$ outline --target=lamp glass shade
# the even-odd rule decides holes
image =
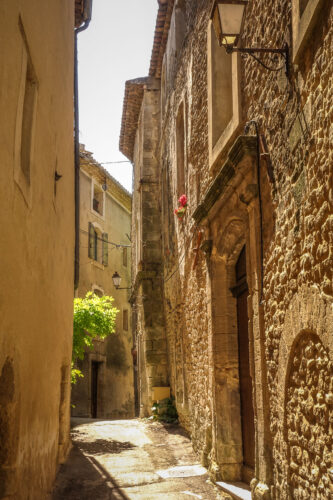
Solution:
[[[245,7],[247,2],[243,0],[225,1],[227,0],[218,0],[213,13],[212,19],[217,37],[222,45],[233,45],[237,43],[241,31]],[[218,27],[219,34],[217,31]]]
[[[112,277],[113,283],[115,287],[115,288],[119,288],[120,287],[121,279],[120,275],[117,273],[119,272],[115,272]]]
[[[217,4],[215,4],[211,15],[212,24],[214,29],[215,35],[220,44],[221,42],[222,34],[221,25],[218,7],[217,8]]]

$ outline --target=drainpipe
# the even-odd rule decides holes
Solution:
[[[75,30],[74,43],[74,133],[75,147],[74,151],[75,167],[75,250],[74,273],[74,289],[77,290],[79,283],[80,246],[80,161],[79,138],[79,114],[78,91],[78,34],[88,28],[91,20],[92,0],[85,0],[84,11],[84,24]]]

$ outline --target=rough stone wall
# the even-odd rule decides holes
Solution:
[[[166,346],[164,323],[163,292],[161,278],[161,235],[159,170],[157,160],[157,154],[159,131],[160,85],[158,80],[150,79],[145,86],[134,150],[134,163],[135,167],[134,176],[133,215],[132,224],[133,244],[132,261],[133,291],[131,299],[136,317],[136,334],[138,354],[140,416],[146,416],[150,414],[153,400],[153,386],[168,386]]]
[[[332,57],[332,29],[333,11],[328,2],[322,2],[322,8],[308,44],[298,62],[298,67],[293,66],[290,82],[270,74],[262,87],[262,70],[251,61],[246,61],[244,67],[244,89],[245,103],[248,118],[257,117],[267,141],[275,176],[274,216],[275,224],[273,236],[265,241],[264,276],[266,358],[271,409],[271,429],[276,441],[283,422],[278,418],[279,392],[285,388],[278,386],[276,375],[279,369],[278,359],[281,342],[281,332],[285,324],[285,315],[295,297],[300,296],[303,289],[315,289],[328,309],[332,299],[332,211],[333,197],[331,136],[332,132],[332,73],[328,62]],[[286,40],[290,45],[291,2],[275,2],[270,16],[253,3],[249,14],[257,23],[247,23],[245,30],[245,43],[257,39],[270,42],[278,47]],[[291,493],[296,498],[329,498],[329,479],[313,492],[314,483],[307,484],[305,469],[301,473],[302,479],[293,471]],[[289,498],[285,490],[287,477],[279,475],[280,463],[287,467],[288,455],[284,454],[274,461],[274,485],[273,494],[278,498]],[[313,333],[318,332],[318,325],[327,314],[324,306],[310,312],[318,321],[311,325]],[[314,455],[306,455],[309,451],[304,444],[304,461],[315,470],[317,466]],[[311,392],[311,381],[309,376],[302,386]],[[316,427],[316,423],[310,419],[305,426]],[[313,405],[318,404],[317,397],[313,394]],[[312,364],[317,362],[315,356],[311,356]]]
[[[160,160],[163,171],[161,179],[166,194],[163,198],[163,230],[165,310],[171,385],[181,422],[191,434],[194,446],[206,462],[211,444],[211,402],[212,398],[210,378],[208,332],[210,325],[209,310],[210,306],[206,288],[207,269],[205,260],[200,258],[196,270],[192,270],[194,254],[191,249],[196,247],[197,237],[191,215],[200,199],[209,180],[208,169],[207,74],[206,42],[207,14],[197,2],[186,2],[186,28],[182,45],[177,53],[168,43],[165,56],[165,64],[177,69],[170,75],[164,86],[171,91],[166,95],[165,107],[162,111],[162,146]],[[175,119],[180,101],[185,103],[185,127],[186,145],[185,188],[188,199],[187,211],[183,220],[177,220],[173,213],[174,209],[178,207],[176,186],[177,172],[175,145]]]
[[[285,416],[281,419],[281,392],[288,383],[284,378],[282,386],[277,379],[278,372],[286,374],[291,353],[279,361],[282,329],[286,338],[294,337],[285,317],[292,303],[301,303],[301,298],[311,296],[316,290],[318,301],[307,300],[308,309],[300,307],[299,332],[311,330],[313,334],[320,335],[318,326],[329,313],[332,302],[332,185],[332,96],[332,27],[333,11],[328,2],[322,2],[310,39],[305,46],[296,66],[291,64],[291,76],[288,82],[283,72],[268,72],[249,57],[241,60],[242,127],[247,120],[257,119],[261,134],[265,137],[273,175],[267,175],[269,162],[261,161],[261,169],[266,172],[263,199],[264,275],[263,304],[257,317],[253,317],[254,327],[264,332],[265,358],[262,363],[263,384],[268,383],[270,398],[264,401],[265,418],[262,425],[273,440],[273,467],[267,462],[268,471],[253,484],[259,497],[261,491],[275,498],[309,498],[305,495],[323,495],[312,498],[329,498],[329,478],[326,474],[326,462],[312,483],[305,484],[306,471],[319,466],[308,444],[295,443],[289,450],[283,435],[285,418],[289,421],[290,403],[286,403]],[[194,445],[207,458],[212,440],[212,388],[213,368],[209,363],[209,338],[211,334],[210,285],[207,280],[208,268],[202,253],[194,270],[192,247],[197,243],[191,215],[204,196],[213,178],[208,161],[207,32],[210,5],[205,2],[186,2],[186,26],[184,44],[176,56],[168,42],[164,61],[177,69],[165,83],[167,91],[161,118],[161,150],[160,155],[163,210],[164,287],[170,380],[181,421],[191,433]],[[286,40],[291,46],[291,0],[260,1],[249,2],[242,44],[246,46],[282,46]],[[177,207],[176,182],[175,126],[178,107],[183,98],[186,104],[186,193],[188,197],[187,213],[182,221],[170,220],[170,213]],[[298,446],[303,450],[305,468],[291,472],[288,467],[289,454],[295,454]],[[312,358],[318,372],[317,376],[327,381],[327,375],[320,376],[321,348],[330,357],[328,345],[330,337],[325,331],[326,345],[316,347]],[[327,382],[321,382],[328,395],[324,403],[322,393],[312,394],[313,405],[327,405],[319,411],[328,414],[331,398]],[[319,437],[327,434],[328,427],[317,425],[314,413],[313,424]],[[285,489],[289,478],[292,482],[293,493],[288,493]],[[313,493],[316,479],[320,485],[320,493]],[[293,381],[289,390],[291,400],[295,385]],[[311,384],[305,374],[303,385]],[[327,330],[333,335],[329,323],[325,322]],[[326,454],[326,441],[323,437],[323,450]],[[257,427],[256,434],[264,430]],[[267,419],[271,426],[265,428]],[[257,456],[264,452],[257,449]],[[260,265],[256,273],[260,276]]]
[[[28,2],[3,0],[0,7],[0,74],[1,88],[0,111],[3,118],[0,122],[0,202],[1,236],[0,241],[1,309],[0,332],[0,498],[45,500],[50,492],[59,462],[64,460],[70,447],[69,428],[70,400],[70,369],[72,344],[74,263],[74,176],[73,131],[74,2],[32,0]],[[63,176],[55,182],[56,171]]]

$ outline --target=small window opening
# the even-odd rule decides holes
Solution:
[[[103,191],[98,185],[94,184],[93,187],[93,210],[101,215],[103,215],[104,209],[104,195]]]
[[[177,57],[178,56],[183,44],[184,39],[186,30],[186,7],[185,0],[178,0],[175,7],[175,26],[176,48]]]
[[[177,161],[177,195],[180,196],[185,193],[185,136],[184,113],[184,105],[185,104],[181,103],[178,110],[176,121],[176,139]]]

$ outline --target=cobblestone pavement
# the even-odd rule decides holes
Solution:
[[[59,470],[52,498],[56,500],[162,500],[166,499],[171,500],[221,500],[227,498],[209,480],[206,470],[199,463],[193,451],[190,440],[179,426],[164,426],[160,423],[139,419],[116,421],[105,421],[75,418],[73,422],[72,434],[73,448],[67,461]]]

